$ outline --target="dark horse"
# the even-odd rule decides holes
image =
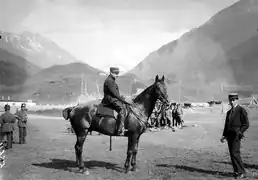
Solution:
[[[136,158],[140,136],[144,133],[147,128],[148,120],[154,108],[157,99],[164,103],[168,103],[168,97],[164,77],[164,75],[160,80],[157,74],[154,83],[133,99],[133,102],[131,106],[125,105],[126,112],[125,127],[129,130],[124,136],[128,136],[127,156],[124,167],[127,173],[129,171],[130,161],[132,166],[132,171],[136,171]],[[63,110],[63,116],[66,120],[70,119],[70,122],[75,133],[77,138],[77,141],[75,145],[76,163],[82,173],[85,171],[84,164],[82,157],[83,145],[87,136],[88,132],[95,131],[99,132],[106,135],[112,136],[116,136],[116,118],[111,116],[107,116],[103,115],[101,116],[96,113],[98,109],[99,104],[87,103],[86,105],[71,107],[69,107]]]

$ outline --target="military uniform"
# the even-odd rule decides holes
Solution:
[[[25,138],[27,134],[27,130],[26,129],[28,117],[27,118],[27,113],[26,111],[22,109],[23,110],[21,110],[17,112],[16,113],[18,119],[19,135],[19,142],[20,144],[24,144],[26,143],[26,139]],[[25,105],[22,105],[22,107],[25,107]]]
[[[1,140],[0,142],[2,142],[5,135],[7,136],[7,145],[6,149],[10,149],[12,148],[12,144],[13,128],[14,124],[16,120],[16,116],[11,113],[10,112],[10,107],[9,105],[5,105],[5,111],[7,111],[0,116],[1,132]]]
[[[114,77],[110,74],[106,79],[104,83],[104,96],[102,100],[102,104],[103,104],[110,107],[118,112],[118,126],[119,124],[118,132],[116,133],[120,134],[123,132],[125,115],[125,110],[123,104],[124,103],[129,104],[128,101],[127,103],[123,97],[121,97],[118,86],[115,81],[115,77]],[[111,67],[110,69],[110,73],[118,74],[119,73],[119,69],[115,67]]]
[[[249,122],[247,113],[245,109],[239,105],[237,103],[234,107],[232,103],[232,108],[227,112],[226,117],[223,133],[221,142],[222,140],[222,143],[225,138],[228,142],[228,146],[231,160],[234,171],[235,176],[238,176],[243,177],[245,173],[244,165],[241,158],[240,153],[240,148],[241,140],[244,136],[244,132],[249,128]],[[238,95],[236,94],[230,94],[229,97],[229,101],[233,101],[238,100]]]

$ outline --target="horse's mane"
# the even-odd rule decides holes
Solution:
[[[153,87],[154,84],[151,85],[144,90],[138,95],[134,98],[132,99],[134,103],[135,103],[141,100],[144,95],[145,97],[145,95],[150,93],[152,91]]]

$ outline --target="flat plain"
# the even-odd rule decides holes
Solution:
[[[137,172],[124,173],[123,165],[126,157],[127,139],[123,137],[113,137],[113,150],[109,152],[109,137],[94,132],[93,135],[88,135],[84,146],[83,157],[89,174],[79,174],[75,165],[75,159],[74,146],[76,139],[75,135],[65,132],[70,123],[61,117],[54,117],[31,114],[29,117],[27,144],[22,145],[14,144],[13,149],[6,152],[6,165],[1,169],[1,173],[4,180],[57,180],[61,179],[96,180],[123,180],[168,180],[172,179],[179,180],[207,179],[211,180],[224,179],[232,179],[232,166],[231,166],[226,143],[221,144],[219,140],[223,129],[225,116],[221,115],[220,108],[198,108],[191,111],[188,111],[184,117],[186,127],[182,129],[177,129],[175,133],[170,130],[163,130],[156,132],[147,132],[143,134],[140,140],[137,161]],[[258,171],[258,109],[249,110],[250,128],[246,133],[246,137],[243,141],[241,150],[243,159],[248,172],[249,179],[257,179]]]

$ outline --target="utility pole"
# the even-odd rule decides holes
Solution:
[[[222,106],[221,115],[225,114],[224,113],[224,108],[223,101],[221,101],[222,103],[221,102]],[[221,83],[221,87],[222,95],[224,94],[224,85],[225,84]]]
[[[96,80],[97,93],[98,93],[97,95],[99,98],[100,94],[98,82],[98,78],[97,80],[98,76],[96,79]]]
[[[87,87],[87,80],[84,75],[84,85],[85,83],[84,90],[84,94],[88,96]]]
[[[85,94],[84,93],[84,88],[83,90],[84,85],[83,76],[83,72],[81,75],[81,95]]]
[[[178,87],[179,85],[178,90],[178,100],[180,104],[181,102],[181,79],[178,83]]]

